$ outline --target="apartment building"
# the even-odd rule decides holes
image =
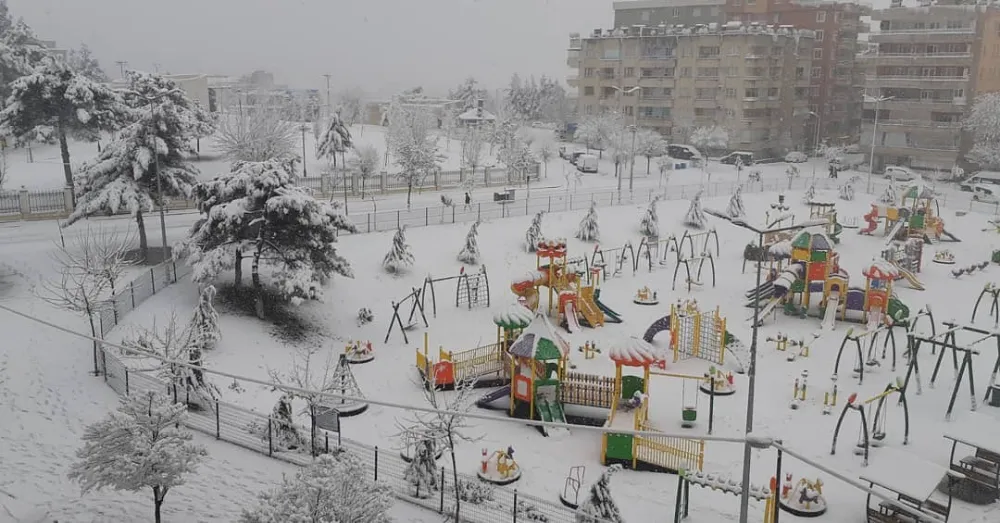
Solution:
[[[825,0],[727,0],[726,11],[727,21],[740,21],[746,24],[759,23],[785,25],[815,31],[812,69],[810,75],[810,108],[812,133],[823,141],[852,143],[857,141],[861,131],[863,70],[855,59],[861,48],[858,35],[867,31],[867,26],[861,23],[860,17],[870,13],[869,9],[856,3]]]
[[[750,27],[736,23],[712,28],[704,26],[695,28],[663,25],[609,30],[595,30],[588,36],[570,35],[570,64],[576,63],[577,109],[581,117],[614,110],[636,120],[638,125],[656,130],[672,141],[685,143],[693,130],[702,127],[720,126],[730,131],[729,149],[752,151],[760,157],[777,156],[804,146],[807,140],[809,78],[812,62],[813,32],[794,29],[756,26]]]
[[[634,0],[613,2],[614,16],[614,27],[618,28],[629,27],[636,25],[654,26],[659,24],[674,25],[691,25],[717,23],[721,24],[726,21],[725,9],[727,0]]]
[[[881,171],[887,165],[899,165],[926,171],[949,171],[954,165],[964,165],[964,156],[971,146],[971,138],[961,130],[961,122],[977,90],[977,78],[984,76],[983,87],[997,87],[1000,82],[995,75],[997,59],[984,58],[984,27],[996,32],[1000,27],[986,27],[992,15],[977,6],[956,5],[938,5],[918,8],[895,7],[874,12],[872,17],[880,29],[869,36],[873,49],[862,57],[866,73],[862,146],[872,145],[875,171]],[[1000,42],[995,36],[990,36],[990,46]]]

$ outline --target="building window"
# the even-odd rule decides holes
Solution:
[[[584,89],[584,96],[593,96],[594,94],[594,87],[592,86],[585,86]]]
[[[708,68],[697,68],[697,76],[701,78],[713,78],[719,76],[719,68],[715,67]]]
[[[590,78],[594,76],[594,68],[589,68],[589,67],[584,69],[584,77],[586,78]]]
[[[816,22],[819,23],[824,23],[826,20],[826,12],[824,11],[818,11],[816,14]]]
[[[822,60],[823,54],[823,49],[821,48],[815,48],[817,49],[813,49],[813,59],[816,60]]]
[[[647,11],[642,11],[641,16],[641,20],[644,22],[649,22],[650,18],[650,11],[646,10]]]
[[[838,11],[834,13],[833,21],[836,23],[838,23],[841,21],[841,17],[842,13]]]
[[[824,41],[824,36],[825,34],[823,30],[816,30],[815,33],[815,41],[820,42]]]
[[[737,7],[742,5],[740,4],[742,4],[741,0],[733,0],[732,5]],[[1000,24],[998,24],[998,33],[1000,33]]]
[[[720,9],[716,6],[717,7],[711,7],[710,12],[710,13],[713,18],[718,17],[720,13]]]
[[[755,6],[756,4],[756,0],[746,0],[746,5],[749,6]]]
[[[756,88],[746,88],[744,97],[747,98],[757,98],[758,96],[758,89]]]
[[[696,88],[696,98],[700,100],[712,100],[716,99],[717,95],[717,88]]]
[[[733,99],[737,98],[736,97],[736,89],[734,88],[726,88],[725,93],[726,91],[726,98]]]
[[[673,7],[673,17],[676,18],[680,17],[680,8],[675,7],[674,9]]]
[[[701,9],[697,7],[694,7],[692,11],[692,17],[700,17],[701,15]]]
[[[654,69],[652,68],[641,68],[640,71],[641,76],[645,78],[646,77],[650,77],[654,76]]]
[[[714,58],[720,56],[720,48],[716,46],[700,46],[698,58]]]
[[[696,117],[714,117],[715,113],[715,109],[703,108],[695,108],[694,113]]]
[[[624,108],[624,112],[626,116],[633,116],[633,106],[625,106]]]
[[[796,67],[796,73],[795,71],[796,79],[796,80],[800,80],[804,79],[805,75],[805,71],[804,67]]]
[[[634,77],[635,75],[634,67],[625,67],[624,70],[624,76],[627,77]]]
[[[779,97],[780,93],[780,89],[776,87],[772,87],[768,89],[768,97],[771,99],[775,99]]]
[[[593,113],[594,106],[592,105],[586,105],[585,108],[585,114],[590,115],[594,114]]]
[[[687,78],[691,76],[691,68],[689,67],[681,67],[679,70],[679,74],[678,76],[682,78]]]

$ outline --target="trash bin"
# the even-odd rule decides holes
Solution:
[[[989,405],[995,407],[1000,407],[1000,384],[992,384],[990,390],[990,394]]]

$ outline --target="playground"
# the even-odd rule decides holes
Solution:
[[[470,411],[498,418],[468,421],[478,441],[455,448],[461,470],[558,503],[569,479],[582,475],[581,497],[607,464],[618,463],[629,469],[615,477],[613,492],[627,521],[673,520],[675,498],[681,499],[677,471],[689,474],[682,491],[688,522],[735,520],[739,502],[704,478],[741,478],[742,445],[706,442],[707,435],[740,436],[745,427],[752,303],[760,305],[754,433],[765,434],[861,483],[867,468],[892,463],[890,450],[950,469],[978,464],[952,453],[948,433],[971,415],[970,389],[979,415],[1000,423],[1000,410],[987,399],[1000,347],[991,335],[997,308],[993,282],[1000,282],[1000,266],[955,278],[949,265],[930,262],[944,241],[960,266],[989,260],[1000,239],[980,214],[959,215],[917,190],[923,224],[884,215],[871,215],[878,227],[863,235],[876,196],[859,194],[855,201],[838,200],[836,190],[818,192],[837,209],[831,223],[768,239],[760,287],[755,283],[756,261],[744,262],[747,244],[756,246],[757,236],[711,215],[701,231],[680,224],[687,201],[660,203],[660,239],[643,239],[638,226],[646,205],[599,209],[601,242],[584,242],[572,237],[584,212],[544,214],[537,252],[528,252],[524,235],[531,218],[488,219],[479,227],[482,264],[470,267],[455,259],[469,226],[443,225],[407,231],[415,263],[402,277],[385,274],[378,263],[390,243],[391,233],[340,237],[338,248],[354,265],[355,278],[334,280],[323,303],[306,303],[295,309],[312,334],[299,341],[282,341],[257,320],[223,311],[219,347],[206,356],[210,366],[266,380],[270,371],[285,373],[297,349],[310,346],[349,359],[351,377],[365,398],[421,405],[421,388],[436,387],[443,398],[455,397],[452,389],[471,383]],[[764,521],[765,507],[823,496],[821,521],[865,521],[866,494],[787,456],[783,465],[795,478],[780,503],[764,494],[776,470],[773,450],[754,454],[752,521]],[[342,437],[403,451],[398,438],[402,413],[375,405],[338,423]],[[175,304],[196,300],[197,288],[186,282],[157,295],[134,312],[127,321],[145,325]],[[243,383],[239,392],[221,379],[217,384],[227,401],[270,413],[278,396],[266,387]],[[776,193],[746,195],[746,221],[761,225],[774,218]],[[986,522],[997,516],[980,506],[955,499],[949,521]],[[789,194],[781,205],[801,223],[831,210],[801,203],[800,194]],[[569,429],[540,429],[508,419],[569,422]],[[614,430],[662,431],[686,437],[632,436]],[[727,196],[704,200],[706,208],[725,209]],[[918,337],[923,340],[912,365],[908,350]],[[359,326],[360,308],[369,308],[374,318]],[[900,187],[898,208],[914,208]],[[572,426],[606,427],[605,436]],[[970,321],[981,293],[975,324]]]

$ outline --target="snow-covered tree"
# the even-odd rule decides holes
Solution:
[[[596,202],[592,202],[588,212],[581,221],[576,236],[577,238],[584,241],[596,242],[600,240],[600,235]]]
[[[996,92],[982,94],[977,96],[970,112],[963,123],[965,129],[972,132],[974,136],[974,145],[969,154],[969,158],[987,169],[1000,169],[1000,93]]]
[[[525,143],[520,137],[515,137],[514,139],[501,145],[498,151],[498,160],[507,168],[507,176],[508,182],[515,183],[526,180],[530,176],[530,172],[538,163],[534,156],[529,144]]]
[[[428,498],[435,491],[439,489],[439,474],[436,462],[437,452],[437,443],[434,439],[424,438],[415,442],[413,455],[404,472],[404,479],[413,487],[412,496],[419,498]]]
[[[279,397],[272,410],[269,427],[270,433],[262,434],[263,439],[271,441],[273,446],[279,451],[294,450],[302,448],[305,441],[295,425],[292,404],[293,396],[286,392]]]
[[[729,133],[726,128],[717,126],[711,127],[697,127],[692,133],[688,141],[693,146],[707,153],[710,151],[720,151],[728,148],[729,144]]]
[[[375,176],[377,172],[381,158],[381,153],[372,145],[365,144],[358,147],[355,150],[356,155],[349,160],[349,168],[357,172],[361,180],[361,196],[364,200],[366,193],[367,180]]]
[[[588,499],[581,505],[577,519],[577,523],[595,523],[599,522],[622,523],[624,520],[610,490],[610,480],[613,475],[623,469],[619,463],[608,467],[591,487]]]
[[[194,333],[195,324],[179,325],[175,314],[171,312],[166,322],[159,328],[155,320],[151,328],[138,327],[133,336],[124,340],[122,345],[129,350],[125,356],[141,358],[156,357],[160,359],[160,364],[157,370],[158,377],[172,385],[171,393],[175,401],[208,410],[213,407],[219,391],[214,385],[206,381],[201,370],[203,358],[202,348],[196,341]],[[191,365],[180,365],[171,362],[184,362]]]
[[[647,174],[650,174],[650,166],[652,158],[664,156],[667,152],[668,143],[659,133],[652,130],[643,128],[638,130],[636,135],[635,150],[636,154],[647,158]]]
[[[349,522],[390,523],[393,519],[388,515],[394,500],[392,490],[385,482],[376,482],[356,457],[346,452],[335,456],[326,454],[320,456],[312,463],[297,472],[294,478],[285,477],[276,489],[260,494],[257,506],[251,509],[245,509],[238,521],[242,523],[344,523]]]
[[[855,191],[852,183],[848,182],[840,187],[839,192],[840,199],[847,201],[853,201],[855,197]]]
[[[742,197],[742,191],[740,186],[736,186],[730,200],[726,211],[727,215],[733,218],[739,218],[745,216],[746,213]]]
[[[545,211],[540,211],[533,218],[525,237],[527,246],[527,252],[537,252],[538,243],[544,239],[541,229],[542,217]]]
[[[469,434],[471,426],[467,417],[462,414],[469,411],[474,403],[472,399],[475,389],[475,381],[465,381],[455,384],[454,393],[447,396],[441,394],[432,379],[431,383],[421,387],[428,405],[435,412],[425,413],[415,413],[404,422],[399,424],[403,434],[410,441],[422,441],[429,440],[442,445],[450,452],[452,470],[452,484],[455,490],[455,503],[453,521],[462,521],[460,514],[461,501],[456,452],[457,445],[461,442],[471,442],[479,439]]]
[[[404,225],[397,230],[393,237],[391,249],[385,256],[382,263],[384,269],[389,273],[398,274],[405,272],[414,262],[414,257],[410,250],[410,246],[406,243],[405,232],[406,226]]]
[[[484,141],[483,131],[477,127],[467,127],[462,138],[462,149],[461,158],[463,167],[467,167],[471,170],[469,178],[474,179],[476,170],[482,163],[482,153],[485,142]]]
[[[454,104],[453,109],[454,114],[457,115],[471,108],[476,107],[479,100],[486,100],[489,95],[487,90],[480,87],[478,81],[471,76],[467,78],[453,90],[449,90],[448,97],[449,100],[459,101],[460,103]]]
[[[785,171],[785,173],[788,183],[788,190],[791,190],[793,183],[794,179],[800,176],[800,171],[798,167],[794,165],[788,165]]]
[[[538,144],[535,150],[535,156],[540,160],[544,167],[544,175],[547,179],[547,168],[550,161],[555,157],[556,153],[554,145],[549,140]]]
[[[76,73],[62,61],[47,58],[30,73],[17,79],[11,85],[5,108],[0,113],[0,134],[19,137],[34,135],[44,129],[58,140],[66,185],[71,188],[74,184],[68,138],[73,137],[78,139],[95,140],[101,131],[113,131],[132,117],[131,112],[117,93],[108,87]]]
[[[430,133],[432,126],[430,118],[416,110],[410,110],[401,106],[398,99],[390,105],[389,116],[389,129],[386,135],[387,145],[401,171],[397,176],[407,184],[407,207],[410,207],[413,187],[420,187],[424,179],[440,170],[440,164],[442,157],[438,152],[437,139]]]
[[[611,158],[615,166],[615,176],[617,177],[623,174],[624,168],[632,157],[632,148],[631,133],[625,128],[617,128],[611,134],[608,143],[608,148],[612,154]]]
[[[357,232],[356,228],[344,214],[338,202],[326,202],[315,199],[306,190],[293,184],[293,166],[288,162],[270,161],[265,162],[242,162],[235,164],[229,174],[195,186],[194,192],[202,217],[195,223],[181,247],[181,254],[193,268],[195,282],[209,284],[224,269],[235,268],[237,285],[241,280],[244,254],[252,257],[252,281],[258,295],[257,314],[263,316],[263,284],[259,273],[262,266],[270,268],[273,282],[281,296],[296,304],[305,299],[322,299],[322,286],[335,274],[353,278],[353,272],[348,261],[338,254],[335,247],[338,230]]]
[[[90,49],[86,44],[82,44],[79,50],[70,49],[66,59],[69,66],[76,72],[93,81],[101,83],[106,83],[110,82],[110,78],[100,66],[99,62]]]
[[[213,304],[217,291],[213,285],[207,285],[200,291],[198,304],[195,309],[191,322],[192,336],[192,344],[200,350],[209,350],[214,348],[221,337],[221,331],[219,325],[219,316]]]
[[[807,188],[803,195],[803,203],[808,203],[815,199],[816,191],[815,184],[811,183]]]
[[[891,179],[889,183],[879,197],[878,202],[882,204],[892,205],[896,203],[896,189],[894,185]]]
[[[212,124],[208,116],[190,100],[173,83],[156,76],[130,72],[132,89],[124,94],[124,99],[137,109],[132,112],[138,118],[119,132],[117,139],[107,145],[97,158],[84,164],[76,175],[77,206],[64,224],[70,225],[86,217],[97,215],[112,215],[126,210],[136,221],[139,234],[140,254],[145,259],[149,253],[144,216],[169,198],[188,196],[200,173],[187,158],[195,152],[192,143],[194,137],[203,135],[211,130]],[[150,97],[156,98],[147,111],[138,108]]]
[[[187,410],[183,404],[171,404],[168,400],[151,391],[123,397],[117,411],[86,428],[83,435],[84,446],[75,453],[78,460],[70,466],[69,478],[80,483],[83,493],[108,488],[117,491],[137,492],[149,488],[153,493],[155,523],[161,523],[161,507],[170,490],[183,484],[187,476],[195,472],[199,463],[207,453],[204,448],[191,442],[193,436],[182,426]]]
[[[244,100],[244,95],[232,99],[220,117],[216,139],[216,148],[230,163],[247,162],[288,161],[299,159],[297,153],[299,133],[298,126],[288,120],[290,110],[286,107],[258,106],[251,107],[249,100]]]
[[[463,263],[472,265],[476,265],[480,263],[481,255],[478,245],[478,228],[481,223],[477,220],[471,226],[465,239],[465,243],[462,249],[456,258]]]
[[[657,209],[657,205],[660,197],[656,196],[649,204],[640,222],[640,234],[649,238],[659,238],[659,227]]]
[[[358,88],[353,88],[342,91],[337,95],[337,113],[347,126],[353,125],[361,119],[363,111],[363,92]]]
[[[588,149],[595,149],[599,151],[602,158],[603,150],[607,148],[614,133],[619,131],[623,126],[621,116],[613,113],[606,113],[599,115],[586,117],[578,126],[573,139],[578,143],[583,144]]]
[[[660,175],[663,180],[662,185],[669,185],[670,177],[673,171],[674,161],[675,160],[666,155],[662,155],[658,161],[658,168]]]
[[[701,201],[702,193],[700,189],[691,201],[691,203],[683,221],[684,224],[694,228],[704,228],[706,221],[706,217],[703,210]]]
[[[47,50],[42,47],[29,26],[22,20],[16,20],[10,15],[6,1],[2,1],[0,5],[0,104],[6,105],[5,101],[11,93],[11,85],[13,81],[22,76],[29,74],[33,68],[40,63],[47,54]]]
[[[333,113],[330,117],[316,147],[316,155],[317,159],[326,159],[336,166],[336,157],[338,153],[342,155],[353,146],[352,137],[347,125],[339,113]]]

